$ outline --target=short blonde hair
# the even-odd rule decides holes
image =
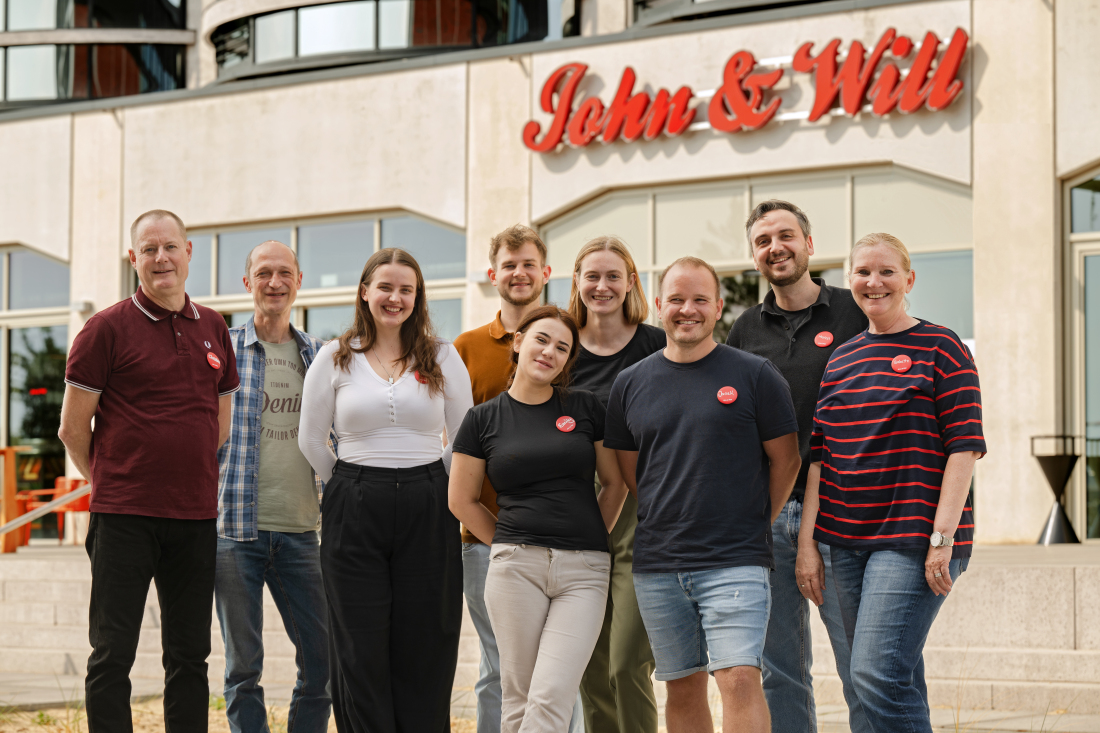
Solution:
[[[495,269],[497,265],[497,259],[499,252],[502,247],[510,252],[514,252],[529,242],[534,244],[541,259],[541,263],[544,267],[547,259],[547,248],[535,230],[521,224],[516,224],[495,235],[490,241],[489,260],[491,267]]]
[[[624,315],[629,325],[636,325],[645,321],[648,316],[648,307],[638,270],[627,245],[616,236],[600,236],[586,243],[579,252],[575,261],[568,311],[580,328],[584,328],[587,321],[587,308],[580,297],[577,278],[581,271],[583,260],[590,254],[600,251],[609,251],[620,257],[625,263],[628,277],[634,275],[634,286],[626,295],[623,306]]]
[[[907,273],[911,271],[911,262],[909,253],[906,246],[896,237],[890,234],[878,232],[866,235],[856,242],[849,255],[849,276],[851,273],[855,254],[860,250],[882,244],[895,252],[900,258],[903,270]]]
[[[692,256],[684,256],[674,261],[670,264],[661,272],[658,282],[658,293],[663,297],[663,282],[670,271],[676,267],[692,267],[706,270],[711,274],[715,281],[716,291],[716,299],[721,299],[721,281],[714,267],[709,263],[702,259]]]
[[[139,226],[144,220],[149,219],[153,220],[170,219],[175,223],[179,230],[183,240],[187,242],[187,236],[186,227],[180,217],[171,211],[160,209],[155,209],[143,213],[135,219],[130,228],[131,248],[136,244],[136,237]]]

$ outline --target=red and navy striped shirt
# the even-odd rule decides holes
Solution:
[[[916,326],[896,334],[874,334],[864,331],[835,350],[823,375],[811,439],[811,462],[821,462],[820,503],[814,538],[826,544],[861,550],[894,550],[928,548],[948,454],[966,451],[985,452],[979,380],[971,353],[954,332],[923,320]],[[953,558],[970,557],[973,543],[972,499],[968,497],[955,537]]]

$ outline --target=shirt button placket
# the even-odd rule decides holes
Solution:
[[[395,410],[393,388],[391,385],[388,392],[389,408],[389,415],[391,423],[395,423]]]

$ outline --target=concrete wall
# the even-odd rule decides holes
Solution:
[[[44,119],[0,125],[0,160],[3,172],[0,176],[0,244],[22,244],[63,260],[69,260],[71,180],[71,117],[66,114]]]
[[[1058,0],[1055,6],[1056,74],[1055,88],[1057,131],[1056,163],[1058,176],[1070,176],[1085,167],[1100,164],[1100,130],[1097,125],[1100,114],[1100,45],[1095,40],[1100,37],[1100,0]]]
[[[980,542],[1035,542],[1054,498],[1036,462],[1029,454],[1029,435],[1060,433],[1058,388],[1060,287],[1058,272],[1059,231],[1058,184],[1054,176],[1053,7],[1039,0],[973,0],[975,111],[973,123],[975,326],[988,456],[979,462],[976,477],[976,539]]]

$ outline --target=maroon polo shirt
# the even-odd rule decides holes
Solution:
[[[65,383],[100,395],[95,417],[91,454],[92,480],[91,511],[182,519],[213,519],[217,517],[218,464],[217,453],[219,397],[239,389],[236,361],[224,319],[214,310],[193,304],[188,297],[180,313],[169,312],[152,302],[139,287],[137,294],[92,316],[76,336],[68,356]]]

